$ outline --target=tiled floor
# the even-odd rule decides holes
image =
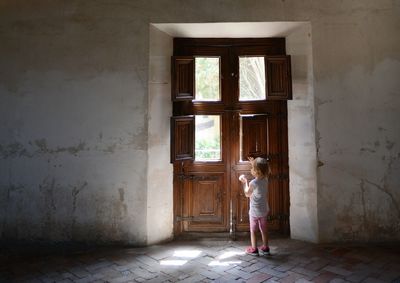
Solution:
[[[212,282],[336,282],[400,282],[400,247],[395,245],[369,246],[316,245],[288,239],[274,239],[270,241],[272,255],[268,257],[252,256],[243,253],[248,241],[203,240],[193,241],[177,241],[162,245],[152,246],[145,248],[101,248],[67,252],[60,250],[56,252],[35,254],[25,252],[23,256],[14,252],[0,252],[0,282]]]

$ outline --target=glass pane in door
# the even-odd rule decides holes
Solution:
[[[221,143],[220,120],[220,115],[195,115],[195,161],[216,161],[221,160]]]
[[[266,99],[265,82],[265,65],[263,56],[259,56],[257,57],[239,57],[239,101],[245,101],[264,100]]]
[[[195,57],[195,101],[221,101],[220,90],[220,57]]]

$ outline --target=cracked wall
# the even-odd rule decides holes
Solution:
[[[315,63],[316,89],[317,128],[318,136],[318,155],[321,165],[318,170],[318,204],[321,241],[339,240],[348,241],[392,241],[400,239],[399,191],[400,183],[399,169],[400,165],[400,126],[398,122],[398,110],[400,106],[400,41],[397,35],[400,24],[400,18],[393,13],[399,14],[399,5],[394,2],[391,10],[390,3],[382,3],[381,7],[368,11],[366,7],[355,9],[350,17],[345,14],[344,8],[336,8],[337,14],[327,15],[321,23],[313,28],[314,46],[320,46],[325,48],[313,48],[318,59]]]
[[[399,1],[299,1],[295,0],[213,1],[74,1],[3,1],[0,5],[0,139],[0,236],[2,240],[28,240],[104,242],[129,243],[139,245],[161,239],[149,235],[148,228],[158,205],[165,190],[158,181],[148,184],[150,176],[148,157],[165,148],[164,136],[154,144],[157,135],[149,132],[149,89],[149,23],[283,21],[307,21],[311,23],[312,36],[313,82],[315,102],[315,124],[318,164],[316,185],[319,240],[324,241],[379,241],[400,239],[399,190],[399,158],[400,126],[398,122],[400,58],[400,40],[398,36],[400,7]],[[302,183],[290,189],[296,190],[298,198],[308,196],[314,185]],[[166,159],[152,169],[168,168]],[[163,217],[169,217],[169,207],[164,205]],[[300,171],[297,181],[308,180]],[[170,237],[168,231],[164,231],[165,238]]]

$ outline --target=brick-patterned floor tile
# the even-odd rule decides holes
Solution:
[[[246,280],[252,277],[252,275],[250,273],[246,272],[243,271],[238,268],[233,268],[226,271],[226,272],[237,276],[241,278],[246,279]]]
[[[304,278],[304,275],[303,275],[296,273],[292,272],[288,272],[288,276],[284,277],[279,280],[279,282],[284,283],[292,283],[296,282],[296,280],[303,278]]]
[[[371,272],[370,270],[362,270],[360,271],[356,271],[351,274],[345,278],[347,281],[354,282],[361,282],[361,281],[369,276]]]
[[[312,283],[312,281],[310,281],[304,278],[299,278],[301,279],[298,279],[294,282],[297,283]]]
[[[245,283],[246,281],[244,279],[240,279],[236,276],[231,274],[226,274],[220,277],[213,281],[216,283],[224,283],[237,282],[241,282]]]
[[[199,274],[203,275],[204,277],[214,280],[220,277],[221,275],[219,273],[212,271],[207,270],[202,268],[202,269],[199,270]]]
[[[335,278],[331,280],[330,283],[347,283],[350,282],[341,278]]]
[[[247,266],[253,265],[253,263],[246,261],[240,261],[242,262],[238,265],[241,266],[242,268],[249,267]]]
[[[243,253],[248,241],[205,240],[197,241],[178,241],[156,246],[140,248],[124,248],[90,249],[65,253],[45,255],[41,250],[41,256],[21,256],[10,258],[0,253],[0,282],[50,282],[76,282],[80,283],[89,282],[154,282],[254,282],[295,282],[300,283],[317,282],[329,282],[334,283],[353,282],[374,283],[400,281],[400,264],[398,260],[399,252],[398,248],[376,248],[369,246],[334,246],[318,245],[287,239],[272,239],[270,245],[273,255],[269,257],[252,257]],[[187,256],[176,251],[198,251],[195,256]]]
[[[158,261],[146,255],[141,255],[137,257],[136,260],[149,266],[158,265],[159,263]]]
[[[260,262],[256,262],[258,263],[255,263],[251,265],[241,269],[246,272],[251,273],[255,271],[259,270],[265,267],[266,266],[265,263]]]
[[[90,273],[94,272],[99,269],[113,265],[113,263],[109,261],[103,260],[102,260],[89,265],[84,268],[90,272]]]
[[[286,263],[285,263],[281,265],[275,267],[273,268],[277,270],[278,271],[285,272],[292,269],[296,266],[297,266],[298,263],[292,262],[288,262]]]
[[[281,272],[271,268],[272,267],[265,267],[261,269],[260,268],[259,272],[265,273],[273,276],[278,278],[282,278],[288,276],[288,273],[286,272]]]
[[[263,282],[271,278],[273,276],[268,274],[255,272],[255,273],[252,274],[252,277],[247,280],[246,283],[256,283]]]
[[[95,278],[91,275],[85,277],[74,281],[74,282],[79,283],[87,283],[92,282],[96,280],[96,278]]]
[[[78,277],[79,278],[83,278],[89,276],[90,274],[87,270],[81,267],[76,267],[69,269],[69,272]],[[49,276],[48,274],[47,276]]]
[[[328,271],[333,273],[336,274],[344,276],[344,277],[349,276],[353,273],[352,272],[343,268],[337,266],[333,266],[329,265],[323,268],[324,271]]]
[[[317,259],[313,261],[312,262],[305,266],[305,268],[313,271],[317,271],[321,269],[329,264],[329,261],[322,259]]]
[[[335,278],[339,277],[338,276],[337,274],[327,271],[322,273],[315,278],[314,277],[313,282],[318,283],[324,283],[329,282]]]
[[[381,274],[378,278],[380,280],[387,282],[392,282],[399,278],[400,278],[400,270],[398,269],[396,270],[387,270]],[[400,261],[400,258],[399,259]]]
[[[316,277],[320,274],[320,272],[316,272],[302,267],[296,267],[291,270],[291,271],[304,275],[306,278],[311,280],[312,279]]]
[[[196,283],[201,281],[206,278],[205,277],[199,274],[195,274],[197,275],[193,275],[184,279],[180,281],[177,282],[181,283]]]
[[[211,257],[207,256],[202,256],[204,257],[196,258],[195,261],[205,265],[209,265],[211,262],[215,261],[215,259]]]
[[[383,283],[387,281],[383,281],[376,278],[369,277],[367,278],[361,282],[365,283]]]

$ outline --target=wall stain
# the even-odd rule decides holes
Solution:
[[[147,134],[148,133],[143,130],[145,129],[141,129],[138,133],[135,134],[130,132],[127,133],[129,137],[129,140],[127,144],[125,145],[130,146],[134,146],[135,149],[140,149],[138,150],[145,149],[147,142],[146,140]]]
[[[108,153],[114,153],[117,146],[116,144],[114,144],[107,146],[103,151],[103,152]]]
[[[322,105],[331,103],[334,101],[331,99],[324,100],[320,99],[317,99],[317,104],[318,106],[322,106]]]
[[[127,206],[124,202],[125,197],[124,194],[124,188],[118,188],[119,198],[119,200],[114,203],[113,216],[114,219],[123,219],[127,214]]]
[[[120,188],[118,189],[119,193],[120,201],[123,202],[124,202],[124,189],[122,188]]]
[[[31,154],[25,149],[23,145],[17,142],[16,142],[5,145],[1,145],[0,143],[0,156],[4,159],[8,158],[23,157],[29,157],[29,158],[33,157],[33,154]]]
[[[53,230],[54,219],[54,215],[57,209],[55,202],[54,195],[54,191],[56,187],[55,180],[53,177],[49,182],[49,177],[46,177],[43,182],[39,185],[39,191],[42,193],[44,201],[44,210],[45,218],[43,222],[43,227],[42,232],[45,237],[50,235],[52,230]]]
[[[400,158],[400,152],[395,156],[391,156],[383,177],[383,184],[381,185],[342,169],[338,167],[332,167],[338,170],[346,173],[355,178],[360,179],[360,190],[359,201],[355,201],[355,194],[353,193],[346,203],[345,207],[341,212],[337,214],[337,219],[334,231],[338,238],[344,241],[356,241],[373,239],[377,235],[391,239],[397,236],[400,231],[400,226],[392,224],[398,220],[382,222],[382,215],[377,215],[377,212],[368,208],[366,199],[367,187],[376,189],[382,192],[389,197],[394,207],[393,214],[400,220],[400,200],[397,200],[393,192],[390,191],[390,187],[387,181],[388,178],[393,172],[392,168],[394,161]],[[361,208],[362,212],[357,212],[357,205]]]
[[[31,158],[45,154],[55,155],[56,154],[68,153],[75,156],[84,151],[90,151],[91,149],[85,142],[80,142],[76,145],[65,147],[60,147],[50,148],[47,144],[46,138],[43,138],[28,142],[29,147],[27,148],[21,143],[17,142],[6,144],[0,144],[0,158],[6,159],[11,158],[24,157]],[[120,137],[114,143],[102,146],[103,135],[101,131],[98,136],[100,143],[92,148],[92,151],[98,151],[108,153],[115,153],[116,151],[125,147],[130,147],[133,145],[134,149],[143,150],[146,144],[142,131],[137,134],[129,133],[127,138]]]
[[[76,217],[75,213],[76,211],[76,207],[77,197],[80,192],[89,184],[85,181],[81,186],[75,186],[73,187],[71,192],[73,200],[72,201],[72,216],[71,229],[70,233],[72,234],[71,237],[72,238],[73,238],[73,234],[77,232],[74,232],[77,230],[75,229],[76,223]]]
[[[12,202],[11,201],[11,194],[14,192],[20,193],[24,192],[25,188],[23,185],[16,185],[12,184],[7,187],[7,192],[4,200],[1,200],[4,204],[2,208],[4,214],[2,226],[2,234],[0,235],[0,239],[2,239],[5,237],[6,233],[8,230],[7,224],[8,224],[9,217],[8,215],[9,211],[9,207]]]
[[[385,183],[384,186],[380,186],[377,184],[368,180],[364,179],[365,182],[371,185],[377,189],[381,191],[387,195],[388,195],[394,205],[398,215],[399,220],[400,218],[400,206],[398,202],[390,191],[386,188]]]
[[[396,142],[394,142],[387,140],[386,141],[386,149],[390,150],[394,147],[395,143]]]
[[[39,148],[39,152],[41,153],[45,153],[52,154],[68,152],[69,153],[76,156],[80,151],[89,150],[89,148],[85,148],[85,144],[84,142],[80,142],[79,144],[75,146],[65,147],[57,147],[56,149],[52,149],[48,148],[47,143],[45,139],[34,140],[35,145]]]
[[[364,181],[362,178],[360,184],[361,193],[361,197],[363,212],[363,218],[364,230],[367,230],[367,215],[365,201],[365,192]]]
[[[89,184],[85,181],[81,186],[77,186],[73,187],[71,192],[73,199],[73,211],[72,211],[74,215],[76,208],[76,202],[78,194]]]
[[[368,152],[375,153],[376,151],[376,150],[369,148],[362,147],[360,150],[360,152],[364,153],[362,152]]]

